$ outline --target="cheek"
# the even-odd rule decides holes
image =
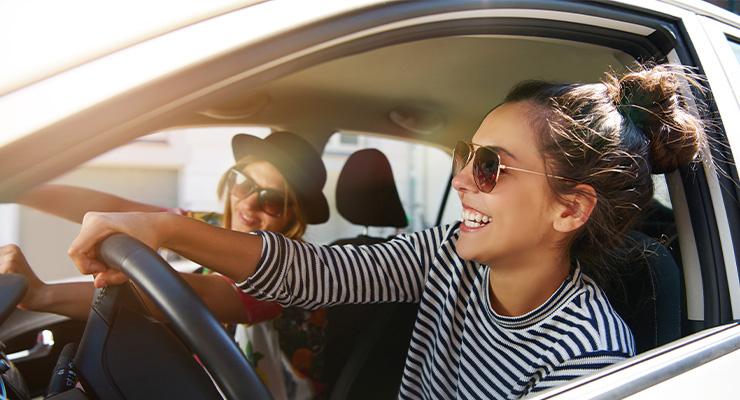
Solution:
[[[539,194],[532,192],[524,193],[511,200],[506,206],[508,212],[504,212],[504,217],[516,217],[516,219],[520,221],[521,228],[525,228],[531,225],[534,221],[540,220],[543,216],[545,208],[545,204],[544,200]]]
[[[271,218],[264,220],[265,223],[262,229],[271,232],[282,233],[284,229],[285,225],[283,218],[279,219],[269,217]]]
[[[503,241],[510,244],[512,248],[529,247],[539,242],[552,231],[554,211],[551,197],[540,187],[535,186],[531,190],[522,192],[512,197],[511,201],[506,204],[505,209],[499,215],[502,225],[501,233],[507,237],[499,238]]]
[[[264,220],[265,227],[262,229],[278,233],[285,233],[288,227],[294,218],[289,208],[286,213],[281,218],[275,218],[264,214],[265,219]]]
[[[238,213],[236,211],[235,204],[236,204],[232,197],[231,195],[229,201],[230,207],[228,212],[229,214],[229,218],[230,228],[234,228],[238,223],[237,217]]]
[[[513,252],[529,251],[539,243],[552,225],[549,210],[549,200],[538,185],[517,191],[503,191],[487,199],[485,204],[492,221],[486,228],[478,232],[470,233],[461,233],[458,245],[458,255],[466,259],[476,261],[487,265],[497,258]]]

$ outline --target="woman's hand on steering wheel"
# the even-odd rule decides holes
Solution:
[[[82,229],[68,250],[68,254],[81,273],[88,275],[95,275],[95,286],[99,288],[103,286],[121,284],[129,280],[122,272],[110,269],[97,259],[96,252],[98,243],[114,233],[123,233],[137,239],[156,251],[161,245],[155,226],[166,226],[165,219],[173,214],[167,213],[106,213],[88,212],[83,219]]]
[[[37,309],[37,305],[41,302],[47,285],[37,277],[31,268],[20,248],[13,244],[0,246],[0,273],[4,274],[9,273],[13,273],[22,275],[28,280],[28,289],[22,300],[18,305],[19,308],[32,311]]]

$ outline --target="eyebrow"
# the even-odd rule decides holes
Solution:
[[[490,147],[500,152],[501,153],[505,154],[509,157],[516,161],[518,161],[517,157],[512,153],[505,149],[505,148],[497,146],[487,146],[485,147]]]
[[[492,148],[498,152],[503,153],[514,160],[517,161],[518,159],[515,155],[504,148],[499,146],[491,145],[485,145],[473,142],[467,142],[475,146]]]

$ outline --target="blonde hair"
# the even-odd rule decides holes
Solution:
[[[286,226],[282,232],[276,232],[283,234],[286,238],[300,240],[306,231],[307,224],[307,220],[293,188],[286,179],[288,206],[292,212],[292,219]],[[229,170],[233,168],[242,172],[249,164],[259,161],[270,162],[253,155],[249,155],[242,158],[232,167],[227,170],[222,176],[218,184],[217,188],[219,199],[224,201],[224,209],[222,223],[224,228],[231,229],[231,218],[232,216],[231,203],[228,198],[228,182]]]

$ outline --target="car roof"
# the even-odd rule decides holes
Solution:
[[[47,77],[157,36],[259,2],[259,0],[175,1],[164,1],[150,2],[138,0],[103,4],[94,0],[78,0],[62,3],[51,0],[42,0],[31,2],[20,0],[0,1],[0,37],[12,39],[0,41],[0,50],[6,59],[14,61],[0,64],[0,95],[7,93]]]
[[[608,69],[624,69],[637,58],[660,51],[659,46],[670,46],[671,32],[633,12],[634,4],[605,11],[589,4],[554,2],[490,2],[490,11],[475,2],[285,1],[234,1],[196,2],[150,8],[149,3],[131,1],[128,7],[101,10],[95,1],[77,1],[76,6],[92,10],[95,17],[73,18],[51,0],[46,14],[20,0],[0,4],[0,18],[17,20],[0,28],[20,40],[2,42],[12,61],[0,71],[0,153],[7,166],[0,171],[0,197],[6,202],[34,185],[54,177],[91,158],[142,135],[165,129],[198,126],[264,126],[294,131],[321,149],[334,131],[396,137],[448,148],[458,139],[471,137],[483,116],[500,101],[513,84],[524,79],[597,82]],[[691,6],[693,10],[732,19],[710,7]],[[112,12],[133,23],[113,22]],[[659,2],[665,10],[683,2]],[[67,33],[63,27],[79,23],[81,28]],[[141,15],[167,15],[162,20]]]

